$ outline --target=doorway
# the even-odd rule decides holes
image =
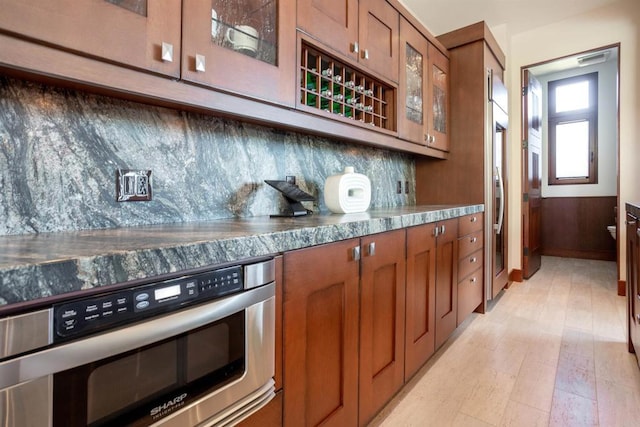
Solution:
[[[616,236],[619,201],[618,169],[619,165],[618,106],[619,43],[528,66],[522,68],[522,143],[522,219],[523,223],[522,234],[523,249],[522,256],[523,278],[530,278],[538,269],[543,255],[590,259],[617,260],[619,265],[620,246]],[[567,107],[558,103],[560,96],[587,78],[582,76],[591,76],[597,86],[596,98],[589,98],[585,105]],[[588,133],[571,134],[567,129],[589,129],[588,125],[581,126],[586,121],[573,113],[583,112],[590,101],[597,109],[591,134],[593,139],[590,146]],[[580,98],[573,92],[567,99],[574,101]],[[575,162],[580,167],[571,170]]]

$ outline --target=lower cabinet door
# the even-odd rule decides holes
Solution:
[[[360,373],[359,422],[361,426],[366,425],[403,385],[404,381],[405,294],[405,230],[397,230],[361,238],[362,254],[361,266],[360,309]]]
[[[405,347],[405,381],[415,374],[434,352],[435,348],[435,291],[436,269],[436,239],[434,231],[437,224],[427,224],[407,229],[407,263],[406,286],[406,324]]]
[[[447,339],[455,329],[457,325],[457,268],[458,264],[457,255],[458,223],[458,218],[437,223],[439,230],[437,238],[436,251],[436,327],[435,346],[437,350]]]
[[[284,342],[284,426],[356,426],[358,422],[358,327],[359,305],[359,262],[354,259],[352,250],[359,246],[359,238],[285,253],[284,258],[283,320]]]

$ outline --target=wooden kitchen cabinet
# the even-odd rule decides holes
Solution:
[[[458,263],[457,247],[458,233],[458,218],[435,223],[436,245],[436,289],[435,298],[436,302],[435,313],[435,348],[438,349],[448,338],[457,327],[458,289],[457,271]]]
[[[406,322],[405,345],[405,381],[408,381],[429,358],[435,352],[435,336],[436,238],[435,234],[436,224],[426,224],[407,228],[406,292]]]
[[[296,70],[295,55],[296,46],[295,23],[295,0],[243,0],[231,2],[222,0],[191,0],[183,3],[182,20],[182,79],[218,89],[288,106],[295,105],[296,87],[295,74]]]
[[[176,78],[180,77],[181,17],[182,2],[178,0],[152,1],[144,0],[75,1],[64,0],[0,0],[0,30],[64,50],[99,59]]]
[[[449,151],[449,122],[448,118],[449,100],[448,58],[444,55],[432,44],[410,23],[405,19],[401,19],[400,30],[400,59],[401,69],[399,89],[399,120],[398,129],[400,138],[443,151]]]
[[[356,426],[358,422],[358,391],[359,295],[360,263],[354,256],[354,250],[361,248],[359,239],[351,239],[330,244],[284,253],[284,295],[283,299],[284,359],[284,426],[315,426],[321,424],[329,426]]]
[[[360,286],[360,356],[359,375],[360,379],[359,396],[359,425],[365,426],[404,384],[405,293],[405,230],[396,230],[361,238],[362,252]]]
[[[284,253],[285,286],[284,291],[284,424],[290,426],[307,426],[324,425],[347,426],[366,425],[371,419],[404,384],[405,266],[405,230],[398,230],[375,235]]]
[[[629,352],[635,353],[637,358],[640,353],[640,224],[639,220],[640,216],[640,208],[627,204],[626,229],[626,241],[627,249],[626,253],[627,283],[627,306],[628,338],[628,348]],[[640,366],[640,360],[637,360]]]
[[[337,0],[331,1],[297,0],[297,25],[299,29],[334,50],[359,63],[383,77],[397,83],[399,74],[399,25],[400,15],[398,11],[385,0]]]
[[[469,314],[478,309],[484,313],[484,279],[483,258],[484,254],[483,235],[483,213],[478,213],[459,218],[458,259],[458,294],[457,325],[463,322]]]

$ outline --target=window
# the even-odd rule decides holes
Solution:
[[[549,185],[576,184],[597,184],[597,119],[598,115],[597,100],[597,92],[598,72],[584,75],[552,81],[548,83],[549,165]]]

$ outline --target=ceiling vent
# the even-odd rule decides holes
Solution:
[[[605,62],[608,58],[610,53],[609,51],[603,51],[583,56],[577,58],[578,65],[582,67],[601,63]]]

